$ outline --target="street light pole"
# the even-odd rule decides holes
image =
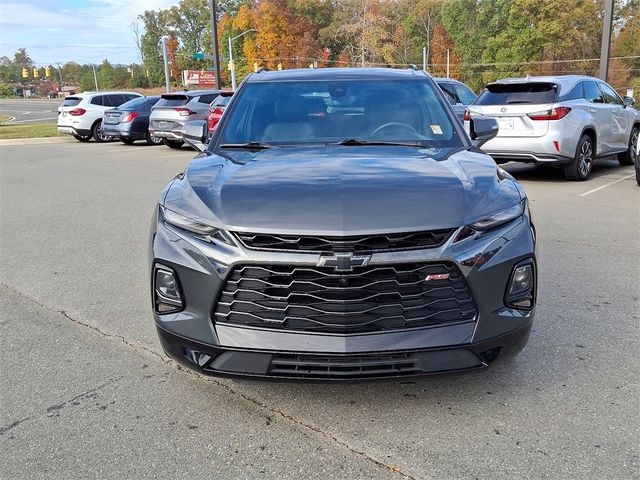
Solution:
[[[221,88],[220,67],[220,62],[218,45],[217,32],[216,4],[216,0],[209,0],[210,10],[210,15],[212,31],[212,43],[214,60],[215,74],[215,85],[218,90]]]
[[[252,29],[245,31],[234,37],[229,37],[228,40],[229,57],[230,63],[231,78],[232,84],[232,89],[235,93],[236,88],[236,84],[235,65],[233,57],[232,42],[248,33],[257,31],[255,29]]]

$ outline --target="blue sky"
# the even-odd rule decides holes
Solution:
[[[123,63],[140,62],[135,43],[134,36],[129,27],[138,15],[148,10],[165,8],[173,4],[177,4],[178,0],[33,0],[26,1],[13,0],[0,0],[0,56],[12,57],[17,48],[26,47],[30,57],[38,64],[53,64],[74,61],[81,63],[99,63],[106,58],[113,63]]]

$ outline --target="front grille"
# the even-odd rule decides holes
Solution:
[[[252,249],[283,251],[328,252],[340,252],[345,251],[357,253],[372,253],[377,252],[423,248],[433,248],[441,246],[451,235],[454,229],[443,229],[439,230],[404,233],[337,237],[329,236],[309,236],[262,234],[239,232],[235,234],[245,246]]]
[[[470,291],[464,278],[452,262],[425,264],[401,264],[393,266],[374,266],[355,268],[353,272],[337,272],[330,267],[267,265],[247,265],[236,267],[228,276],[216,305],[214,319],[219,322],[284,330],[347,333],[368,332],[418,327],[472,320],[476,317],[476,308]],[[426,280],[427,276],[449,274],[448,278]]]
[[[361,378],[412,375],[422,373],[418,360],[409,354],[369,355],[347,356],[282,354],[276,356],[272,359],[268,374],[276,376],[311,378]]]

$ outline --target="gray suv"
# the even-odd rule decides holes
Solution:
[[[209,112],[209,104],[222,92],[219,90],[195,90],[191,91],[174,92],[162,95],[160,99],[153,108],[150,116],[149,131],[151,137],[162,138],[164,143],[171,148],[179,148],[184,144],[181,133],[182,127],[186,122],[194,120],[205,120]]]
[[[152,222],[149,251],[151,295],[155,322],[163,349],[177,361],[204,374],[266,377],[272,379],[349,381],[478,370],[515,355],[526,344],[534,317],[536,294],[535,233],[524,188],[477,147],[497,133],[495,119],[474,120],[474,137],[469,139],[441,90],[425,72],[414,70],[329,68],[259,72],[248,76],[231,99],[207,147],[204,121],[188,122],[182,137],[203,151],[162,191]]]
[[[571,75],[504,79],[487,85],[465,115],[465,126],[469,130],[471,118],[490,117],[498,120],[499,130],[497,137],[485,144],[483,149],[499,163],[510,161],[534,162],[540,164],[562,166],[568,180],[586,180],[591,174],[594,158],[617,154],[620,165],[633,165],[637,156],[636,149],[640,127],[640,112],[633,108],[634,100],[629,97],[621,98],[612,87],[597,78]]]

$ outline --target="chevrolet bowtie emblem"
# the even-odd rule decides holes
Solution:
[[[334,267],[335,271],[341,272],[352,271],[354,267],[363,267],[367,265],[371,257],[369,256],[355,256],[351,253],[337,253],[332,256],[321,256],[317,264],[318,267]]]

